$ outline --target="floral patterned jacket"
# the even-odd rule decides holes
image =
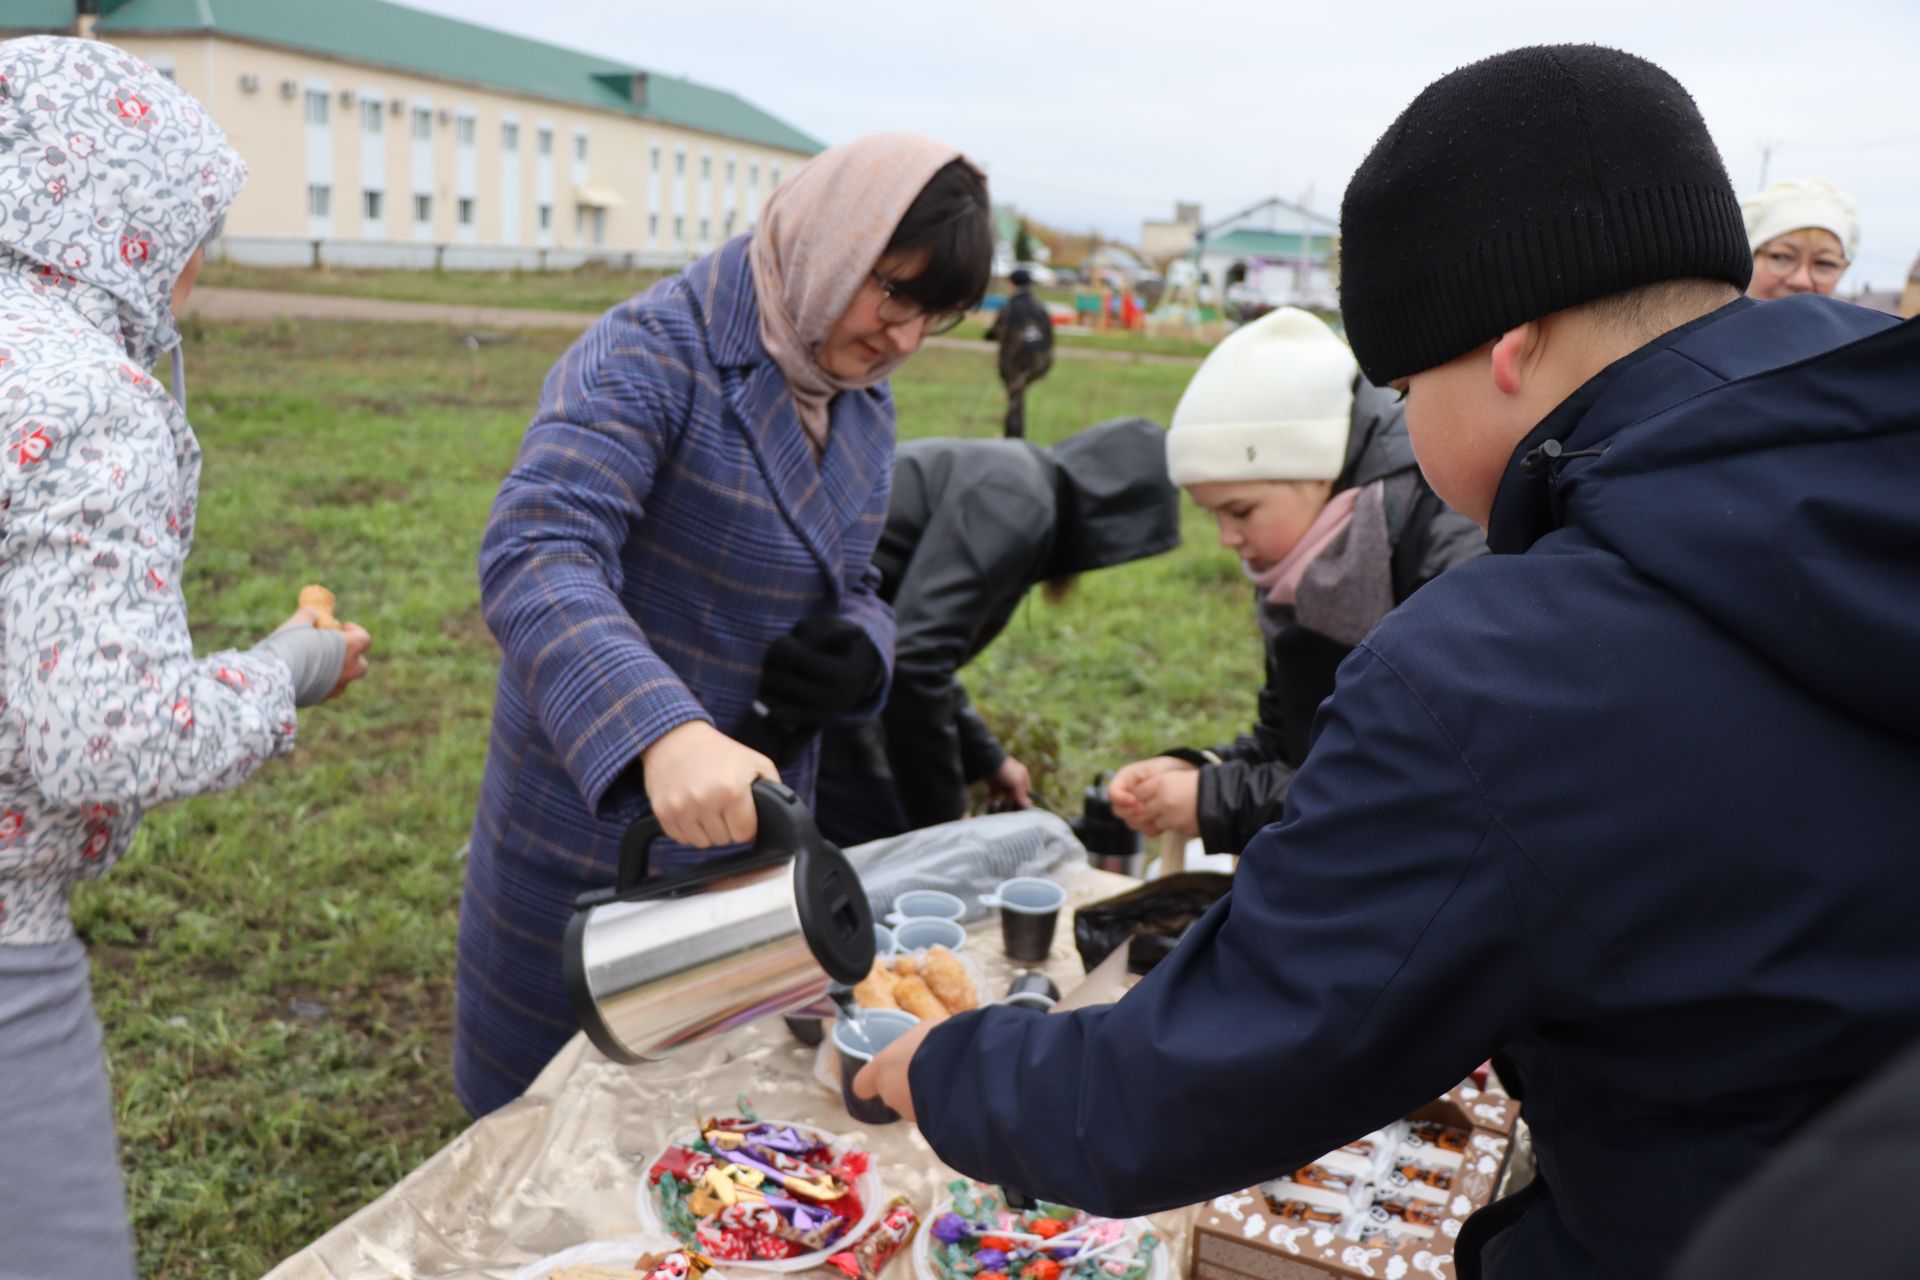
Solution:
[[[72,933],[65,901],[75,879],[99,875],[123,853],[143,811],[154,803],[231,786],[294,741],[292,674],[280,659],[256,651],[194,657],[179,581],[192,536],[200,467],[200,448],[178,404],[147,370],[178,338],[171,315],[170,291],[191,253],[208,239],[246,177],[245,166],[197,103],[140,61],[110,46],[86,40],[38,37],[0,43],[0,335],[0,945],[58,942]]]

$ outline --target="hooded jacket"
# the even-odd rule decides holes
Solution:
[[[1262,828],[1280,820],[1292,778],[1306,754],[1309,732],[1316,709],[1333,692],[1336,669],[1353,647],[1296,622],[1290,607],[1266,605],[1256,590],[1256,608],[1273,614],[1275,625],[1266,628],[1265,681],[1258,700],[1258,720],[1252,731],[1205,753],[1183,750],[1176,755],[1203,764],[1198,781],[1197,812],[1200,835],[1208,852],[1240,853]],[[1389,511],[1392,595],[1396,605],[1444,571],[1486,553],[1480,529],[1442,503],[1419,474],[1398,397],[1361,379],[1356,384],[1345,464],[1331,491],[1335,493],[1393,477],[1406,477],[1413,494],[1401,509]]]
[[[1460,1273],[1506,1279],[1659,1276],[1707,1209],[1801,1123],[1920,1035],[1920,947],[1913,944],[1915,795],[1920,795],[1919,591],[1920,327],[1823,297],[1736,301],[1610,365],[1552,413],[1514,453],[1490,516],[1490,555],[1442,576],[1384,619],[1344,663],[1280,822],[1247,847],[1229,894],[1118,1004],[1042,1018],[1003,1008],[952,1018],[927,1037],[910,1073],[919,1126],[941,1158],[962,1172],[1108,1215],[1155,1210],[1253,1186],[1422,1105],[1502,1047],[1522,1068],[1540,1178],[1484,1252],[1462,1235]]]
[[[65,901],[74,880],[102,874],[125,850],[143,810],[164,800],[229,787],[294,743],[293,677],[284,661],[255,650],[194,657],[179,582],[193,536],[201,458],[199,445],[178,403],[148,372],[155,359],[178,342],[169,298],[186,261],[207,240],[245,179],[245,166],[198,103],[128,53],[94,41],[34,36],[0,47],[0,426],[0,680],[0,944],[43,944],[71,936]]]
[[[1040,582],[1158,555],[1179,545],[1177,492],[1167,479],[1163,428],[1142,418],[1096,424],[1044,450],[1021,440],[930,439],[905,443],[898,448],[888,519],[875,554],[882,598],[893,604],[898,634],[893,685],[882,715],[888,762],[909,821],[915,828],[964,816],[967,784],[995,770],[1006,755],[971,705],[955,673],[998,636],[1030,588]]]

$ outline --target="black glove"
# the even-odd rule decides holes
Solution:
[[[802,619],[788,636],[775,640],[764,657],[758,695],[776,721],[813,731],[824,728],[876,694],[886,674],[883,659],[867,634],[857,625],[837,615],[817,614]]]

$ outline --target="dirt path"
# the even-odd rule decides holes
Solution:
[[[260,322],[285,318],[316,320],[444,324],[478,330],[527,329],[583,330],[599,318],[597,313],[520,309],[203,286],[192,291],[185,312],[213,322]],[[1200,357],[1089,348],[1063,344],[1056,346],[1056,357],[1197,366]],[[973,338],[935,337],[926,341],[927,347],[990,352],[990,346]]]

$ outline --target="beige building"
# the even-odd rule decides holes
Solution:
[[[1196,203],[1177,202],[1172,220],[1143,220],[1140,241],[1141,256],[1158,269],[1164,270],[1170,261],[1190,253],[1201,225],[1201,206]]]
[[[730,92],[378,0],[89,0],[8,0],[0,9],[0,36],[36,30],[87,33],[141,56],[205,103],[251,166],[252,177],[229,217],[221,247],[230,257],[259,262],[309,262],[317,252],[338,265],[569,266],[595,256],[677,264],[750,229],[772,188],[822,144]]]

